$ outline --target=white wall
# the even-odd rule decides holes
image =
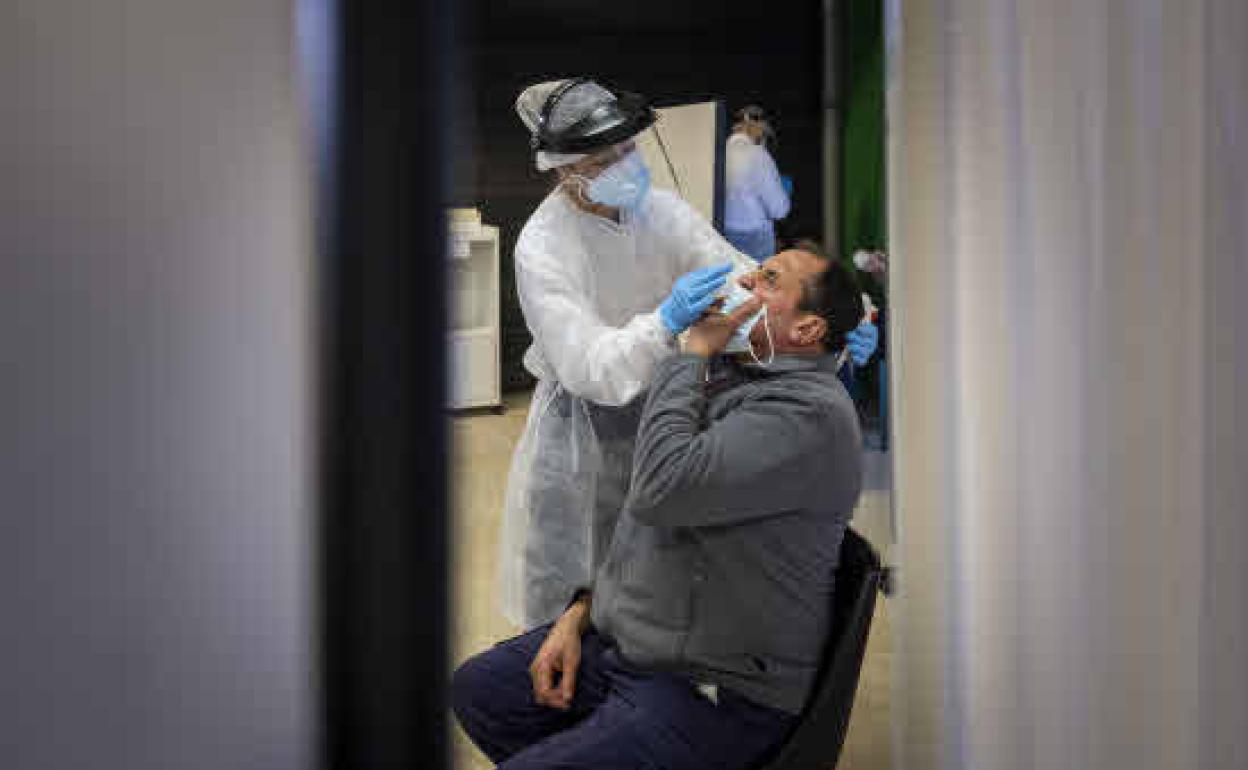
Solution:
[[[638,148],[652,173],[652,184],[656,187],[682,193],[684,198],[709,222],[714,223],[715,193],[715,161],[719,140],[717,133],[717,117],[720,107],[719,102],[702,102],[675,106],[656,110],[659,116],[655,127],[644,132],[638,137]],[[655,135],[656,130],[660,132],[668,153],[667,160]],[[679,189],[670,171],[674,169],[680,181]]]
[[[114,768],[133,770],[300,770],[311,766],[313,732],[309,466],[311,441],[309,197],[301,145],[290,3],[285,0],[130,0],[87,3],[68,0],[15,0],[0,17],[0,91],[3,95],[0,190],[0,359],[4,360],[0,402],[0,605],[2,609],[0,763],[8,770]]]

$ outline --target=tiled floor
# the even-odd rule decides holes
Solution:
[[[494,571],[502,499],[512,449],[523,428],[527,412],[528,394],[509,395],[504,415],[480,414],[453,417],[454,458],[453,467],[454,629],[451,652],[454,665],[496,641],[517,632],[498,612],[495,604]],[[891,639],[887,600],[880,600],[877,608],[847,739],[838,767],[844,770],[883,770],[890,765],[890,737]],[[853,522],[856,529],[875,544],[885,543],[888,533],[887,456],[868,456],[866,486]],[[454,766],[460,770],[485,770],[492,766],[454,726]]]

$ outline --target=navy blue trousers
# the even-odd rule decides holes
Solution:
[[[797,717],[750,701],[720,689],[717,704],[700,693],[689,680],[677,675],[642,671],[622,660],[614,647],[592,629],[584,636],[574,698],[568,711],[539,705],[534,699],[528,667],[550,630],[549,624],[502,643],[468,660],[455,672],[452,683],[452,706],[462,727],[479,748],[504,770],[748,770],[770,756],[792,728]]]

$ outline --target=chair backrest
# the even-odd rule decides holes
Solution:
[[[794,730],[774,757],[762,766],[760,770],[827,770],[834,767],[840,755],[850,716],[882,574],[880,559],[870,544],[853,530],[846,528],[835,579],[831,631],[823,653],[823,660],[808,702]]]

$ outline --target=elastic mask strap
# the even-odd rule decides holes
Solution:
[[[531,138],[531,143],[534,150],[541,149],[545,146],[550,144],[550,132],[546,129],[553,110],[559,101],[574,87],[590,81],[589,77],[577,77],[569,80],[553,90],[544,101],[539,113],[537,130]]]
[[[775,353],[774,342],[770,331],[768,313],[765,305],[763,311],[763,318],[765,333],[767,338],[769,350],[769,356],[766,363],[762,362],[757,356],[754,351],[752,342],[749,347],[750,353],[756,364],[763,367],[769,366],[774,360]]]
[[[659,145],[662,154],[669,172],[677,189],[678,195],[683,199],[687,199],[680,178],[676,172],[659,128],[657,120],[653,127],[653,131]]]
[[[575,195],[583,202],[587,204],[595,203],[588,197],[588,192],[590,180],[582,175],[578,174],[569,174],[564,177],[563,183],[566,184],[570,180],[574,180],[577,184],[570,185],[575,189]]]

